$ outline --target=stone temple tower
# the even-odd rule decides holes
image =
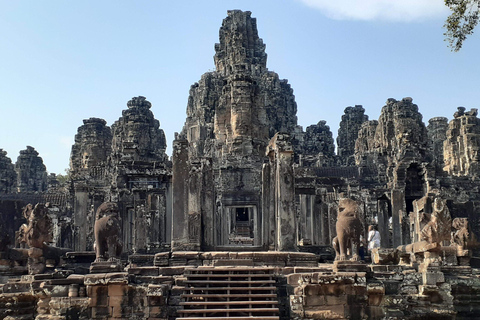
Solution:
[[[219,32],[220,42],[216,44],[214,60],[216,71],[205,73],[198,82],[191,86],[187,108],[187,117],[183,130],[176,137],[173,147],[173,214],[172,245],[174,249],[220,249],[224,247],[239,246],[268,248],[276,246],[271,238],[275,228],[269,224],[269,218],[261,209],[262,189],[262,165],[269,160],[266,153],[270,139],[278,132],[292,133],[297,125],[296,106],[293,91],[286,80],[280,80],[277,74],[267,70],[265,46],[258,35],[256,21],[248,11],[232,10],[224,20]]]

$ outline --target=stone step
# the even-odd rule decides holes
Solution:
[[[178,310],[178,313],[185,314],[195,314],[202,313],[200,314],[213,313],[278,313],[280,309],[276,308],[237,308],[239,309],[234,308],[230,309],[225,308],[223,309],[186,309]]]
[[[267,274],[187,274],[186,276],[189,278],[207,278],[205,277],[214,278],[233,278],[233,277],[237,278],[241,277],[242,278],[249,278],[247,277],[254,278],[269,278],[269,279],[273,278],[273,275]]]
[[[265,298],[277,298],[277,294],[267,294],[257,293],[255,294],[182,294],[181,297],[184,298],[195,298],[214,299],[235,298],[250,298],[254,299]]]
[[[186,287],[185,286],[184,291],[191,291],[202,290],[206,291],[210,290],[217,291],[224,291],[228,290],[233,291],[246,291],[250,290],[255,291],[275,291],[278,289],[275,287]]]
[[[198,274],[205,272],[221,273],[230,272],[238,273],[241,272],[252,273],[267,272],[269,273],[275,270],[271,267],[257,267],[231,266],[213,267],[205,266],[201,266],[197,268],[185,269],[185,274],[193,273]]]
[[[271,320],[279,320],[279,316],[230,316],[226,317],[178,317],[175,319],[180,320],[232,320],[230,319],[237,320],[250,320],[254,319]]]
[[[228,305],[232,306],[237,305],[277,305],[278,301],[248,301],[243,300],[244,301],[194,301],[180,302],[180,305],[187,306],[206,306],[219,305],[223,305],[227,306]]]
[[[234,285],[239,284],[248,284],[246,285],[253,284],[274,284],[277,282],[274,280],[186,280],[185,283],[188,284],[209,285],[230,284]]]

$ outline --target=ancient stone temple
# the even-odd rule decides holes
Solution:
[[[289,83],[267,69],[265,47],[249,11],[232,10],[223,21],[214,55],[215,71],[205,73],[189,90],[184,128],[175,135],[171,159],[166,153],[167,141],[150,103],[143,95],[130,99],[118,120],[111,125],[99,118],[84,119],[75,136],[67,182],[52,173],[48,176],[38,152],[31,146],[21,152],[15,165],[0,148],[0,319],[68,320],[105,319],[159,320],[240,319],[479,319],[480,309],[480,214],[479,148],[480,122],[476,110],[459,107],[452,120],[442,117],[431,118],[427,127],[413,98],[388,99],[378,119],[369,120],[362,106],[346,107],[341,118],[337,138],[337,149],[328,123],[319,119],[305,129],[297,125],[295,97]]]
[[[275,247],[270,236],[276,228],[271,223],[275,218],[268,215],[262,207],[262,194],[265,177],[261,175],[263,163],[268,159],[266,154],[269,141],[277,132],[292,132],[296,126],[296,105],[292,90],[286,80],[281,80],[276,73],[269,71],[266,66],[267,57],[262,39],[258,37],[256,19],[250,17],[250,12],[230,11],[220,30],[220,43],[215,45],[215,60],[216,71],[203,74],[199,82],[192,85],[189,96],[185,126],[174,142],[173,165],[173,220],[172,247],[176,249],[196,248],[215,249],[234,246],[264,248]]]

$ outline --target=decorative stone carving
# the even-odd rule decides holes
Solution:
[[[52,231],[52,222],[48,214],[48,210],[49,204],[37,203],[34,208],[33,205],[29,204],[23,209],[23,215],[28,222],[20,227],[18,239],[19,243],[23,243],[27,245],[31,248],[43,248],[52,241],[53,236]]]
[[[188,231],[189,241],[191,244],[199,246],[201,242],[201,214],[198,212],[190,212],[188,216]]]
[[[336,252],[335,260],[339,260],[341,261],[346,260],[359,261],[360,259],[359,253],[360,241],[360,235],[362,234],[363,226],[360,214],[360,208],[358,202],[348,198],[344,198],[339,200],[336,228],[337,236],[331,241]]]
[[[96,246],[96,258],[95,262],[99,262],[107,260],[112,261],[118,260],[122,251],[122,246],[120,234],[120,225],[118,217],[118,207],[116,203],[106,202],[99,206],[96,213],[96,218],[94,230]]]

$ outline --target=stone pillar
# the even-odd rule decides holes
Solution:
[[[271,182],[275,185],[275,218],[276,238],[275,249],[281,251],[296,251],[297,247],[296,240],[296,226],[295,203],[294,177],[293,168],[293,149],[288,134],[281,133],[277,133],[271,140],[267,150],[271,163],[273,162],[274,181]]]
[[[87,236],[88,232],[87,227],[87,217],[89,213],[90,208],[89,201],[89,193],[87,187],[83,185],[75,185],[74,219],[75,235],[72,239],[75,239],[74,248],[75,251],[83,251],[87,250]]]
[[[382,198],[377,200],[378,223],[378,231],[380,232],[381,240],[381,247],[386,248],[390,247],[390,243],[389,238],[390,238],[389,227],[389,199]]]
[[[405,198],[404,191],[399,189],[394,189],[391,196],[392,202],[392,216],[393,238],[393,247],[395,248],[402,244],[402,221],[405,209]]]
[[[187,200],[188,162],[188,140],[174,140],[173,145],[173,151],[172,158],[173,162],[172,175],[173,212],[172,225],[172,250],[182,250],[182,246],[188,242],[188,207]]]
[[[203,186],[201,198],[202,204],[202,213],[201,222],[204,228],[203,233],[202,246],[205,246],[211,248],[215,246],[215,213],[216,209],[215,202],[215,188],[213,171],[212,164],[212,160],[203,158],[202,161],[202,182]]]
[[[202,198],[203,194],[202,173],[202,167],[201,163],[197,162],[195,163],[190,163],[190,168],[188,180],[188,224],[187,229],[188,239],[187,250],[200,250],[202,234],[201,226],[202,218]]]

